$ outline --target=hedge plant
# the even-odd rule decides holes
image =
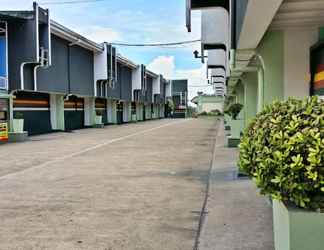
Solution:
[[[307,209],[324,210],[324,102],[315,97],[311,97],[304,100],[300,100],[290,99],[285,102],[276,102],[268,106],[260,113],[256,117],[250,124],[245,131],[239,147],[240,151],[239,164],[240,168],[254,179],[262,194],[269,195],[274,199],[282,200],[284,203]]]
[[[239,103],[234,103],[229,106],[225,112],[227,114],[234,120],[238,119],[237,118],[237,117],[243,108],[243,105]]]

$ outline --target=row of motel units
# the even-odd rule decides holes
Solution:
[[[290,97],[303,98],[312,95],[324,96],[324,0],[191,0],[187,0],[187,29],[191,31],[191,11],[197,10],[201,11],[202,21],[202,58],[208,57],[208,77],[211,82],[223,83],[222,79],[224,75],[227,88],[225,94],[228,101],[234,103],[240,103],[245,106],[239,116],[240,121],[238,137],[251,118],[267,104],[271,103],[275,100],[285,100]],[[213,80],[217,76],[217,81]]]
[[[107,43],[97,44],[51,20],[49,10],[39,7],[35,2],[32,11],[0,11],[0,122],[7,122],[10,130],[13,131],[13,119],[22,115],[24,120],[24,129],[30,134],[38,134],[54,131],[71,130],[94,126],[98,122],[104,124],[117,124],[165,117],[165,107],[168,98],[172,98],[171,84],[177,84],[177,81],[168,81],[161,76],[146,69],[144,65],[138,65],[119,55],[114,47]],[[99,116],[102,121],[97,121]]]

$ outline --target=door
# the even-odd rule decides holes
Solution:
[[[50,118],[50,113],[49,94],[46,94],[34,92],[18,92],[13,102],[14,119],[24,119],[24,131],[27,131],[29,135],[34,135],[48,133],[52,131],[51,123]]]
[[[70,97],[69,100],[64,101],[64,114],[65,126],[65,130],[70,131],[84,128],[84,98]]]

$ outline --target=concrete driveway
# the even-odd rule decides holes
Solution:
[[[216,119],[190,119],[188,120],[159,120],[120,126],[110,126],[103,129],[87,129],[70,133],[61,133],[32,137],[30,141],[18,144],[0,145],[0,249],[96,249],[119,250],[125,249],[152,250],[192,249],[196,232],[212,155],[217,123]]]

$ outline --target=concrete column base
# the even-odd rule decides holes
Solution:
[[[28,133],[26,132],[9,132],[8,135],[8,142],[14,143],[15,142],[23,142],[27,140],[28,140]]]

